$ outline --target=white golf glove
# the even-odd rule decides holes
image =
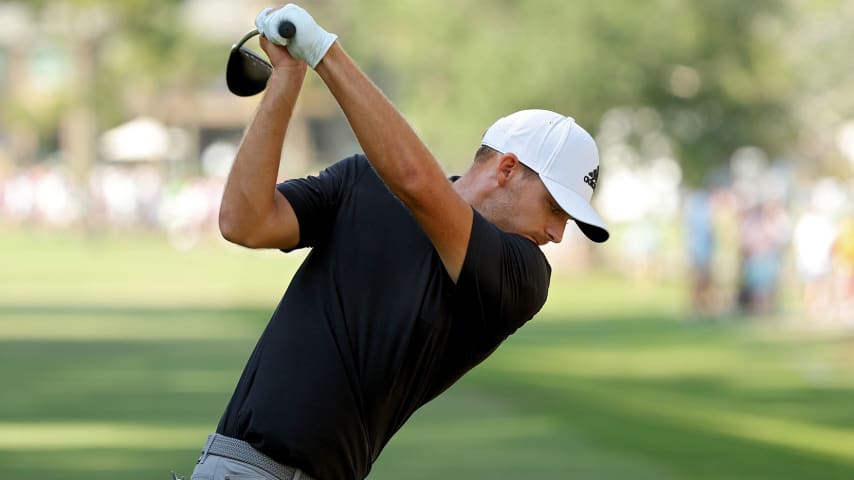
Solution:
[[[255,24],[260,33],[273,43],[287,47],[288,51],[293,57],[304,61],[314,69],[338,37],[328,32],[319,26],[307,11],[294,4],[288,4],[274,11],[272,7],[268,7],[261,11],[256,18]],[[278,30],[280,24],[285,21],[291,21],[297,29],[293,38],[289,39],[281,37]]]

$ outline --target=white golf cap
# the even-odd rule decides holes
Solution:
[[[589,202],[598,182],[599,158],[597,147],[592,137],[570,117],[546,110],[523,110],[499,119],[486,131],[481,144],[503,153],[513,153],[524,164],[536,172],[554,199],[576,222],[581,231],[592,241],[600,243],[609,239],[609,233],[603,221]]]

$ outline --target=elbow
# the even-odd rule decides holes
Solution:
[[[245,233],[245,229],[241,227],[236,216],[226,208],[221,207],[219,214],[218,221],[219,230],[222,237],[228,242],[243,246],[248,246],[247,236]]]
[[[227,241],[234,244],[251,249],[258,249],[267,248],[270,246],[264,240],[260,229],[254,229],[249,227],[246,223],[239,220],[239,217],[225,213],[221,209],[219,217],[219,228],[221,236]]]

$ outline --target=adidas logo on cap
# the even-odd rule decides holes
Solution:
[[[584,182],[590,186],[591,188],[595,190],[597,183],[598,179],[599,167],[597,166],[593,171],[587,174],[584,178]]]

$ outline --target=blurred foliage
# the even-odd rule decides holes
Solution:
[[[650,122],[627,139],[641,147],[651,132],[667,141],[667,154],[679,159],[688,182],[697,184],[706,172],[728,162],[735,149],[749,145],[762,148],[772,158],[807,152],[822,154],[829,148],[808,133],[837,126],[840,119],[852,113],[851,62],[842,46],[851,33],[847,26],[854,17],[850,2],[798,0],[672,0],[584,2],[465,0],[453,2],[425,2],[417,0],[367,0],[356,3],[339,0],[304,2],[320,23],[339,33],[343,44],[398,105],[445,164],[464,165],[485,128],[499,116],[521,108],[547,108],[570,114],[595,135],[601,118],[612,108],[629,108],[655,112]],[[73,0],[77,10],[108,9],[112,23],[95,41],[97,58],[92,89],[79,95],[91,98],[101,118],[120,118],[122,104],[113,99],[151,95],[170,89],[188,89],[220,81],[227,45],[215,45],[182,29],[179,0],[130,1]],[[804,126],[802,114],[827,109],[835,109],[836,117]],[[49,9],[54,2],[38,0],[31,3]]]
[[[393,2],[369,2],[360,14],[354,39],[372,43],[367,50],[388,61],[408,91],[400,100],[404,110],[420,120],[421,130],[437,144],[447,144],[449,150],[458,151],[463,143],[472,146],[472,141],[493,118],[518,109],[532,107],[550,108],[575,116],[582,125],[595,132],[600,118],[608,110],[617,106],[652,107],[659,113],[658,128],[672,140],[676,158],[682,159],[690,178],[696,179],[709,167],[726,162],[737,147],[754,144],[776,154],[791,146],[792,126],[787,109],[795,85],[775,42],[758,34],[757,24],[785,22],[787,12],[783,1],[742,2],[737,0],[693,1],[674,0],[586,2],[555,2],[540,0],[521,2],[455,2],[453,9],[444,3],[406,0]],[[681,71],[697,77],[682,81],[696,82],[695,91],[674,92],[671,79]],[[473,122],[455,131],[447,131],[448,120]],[[423,50],[434,42],[420,40],[437,38],[436,47]]]
[[[188,33],[181,23],[181,0],[125,0],[121,2],[109,2],[102,0],[73,0],[62,2],[47,0],[34,0],[29,3],[37,17],[47,22],[63,19],[38,41],[42,49],[52,49],[68,56],[75,66],[73,72],[76,82],[68,82],[62,94],[53,102],[42,104],[34,98],[10,98],[9,115],[13,123],[24,123],[34,126],[42,133],[55,129],[65,110],[81,105],[93,108],[103,130],[128,119],[128,106],[134,97],[145,99],[169,90],[196,88],[220,77],[225,48]]]
[[[854,2],[838,0],[793,0],[798,17],[797,28],[775,33],[788,61],[794,66],[797,89],[793,99],[793,113],[799,128],[798,134],[799,152],[808,157],[814,170],[844,178],[851,175],[850,165],[840,154],[835,141],[836,131],[840,124],[854,117],[854,65],[848,45],[854,44],[854,31],[850,27],[854,18]]]

